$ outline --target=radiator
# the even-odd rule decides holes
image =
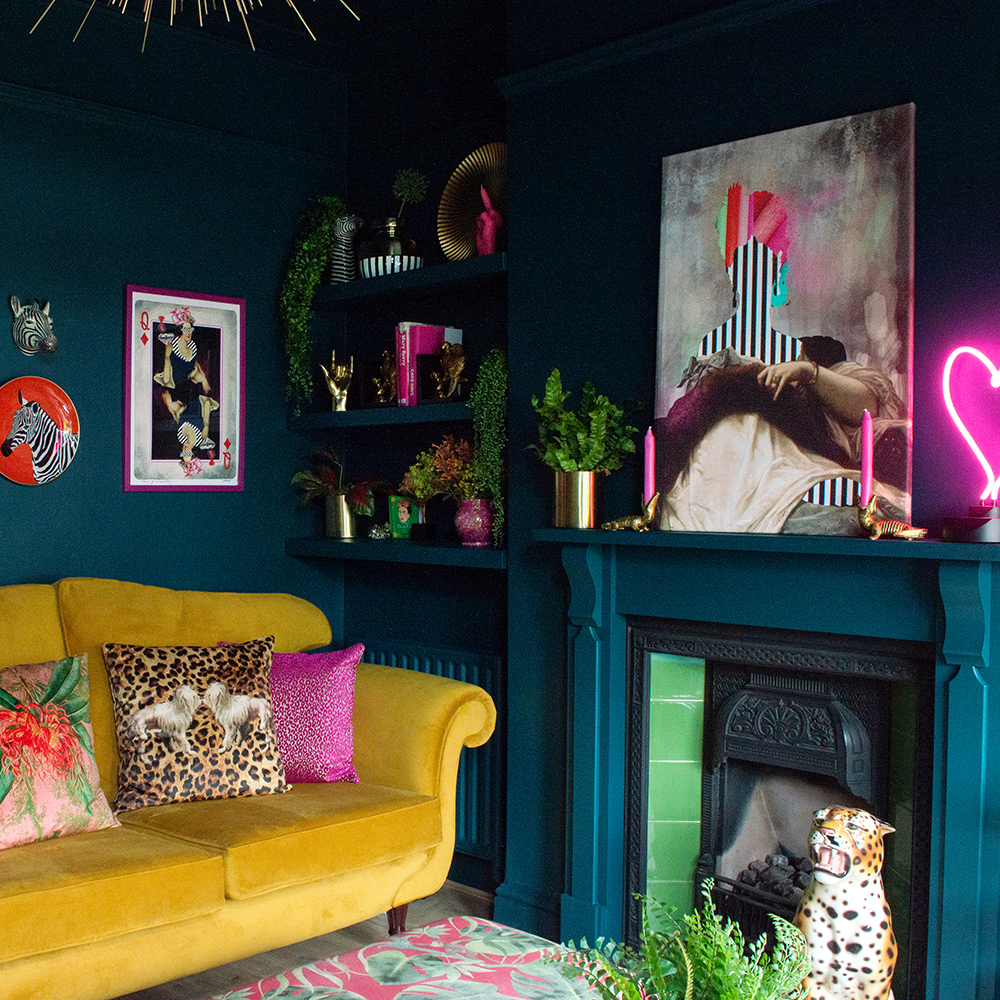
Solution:
[[[478,685],[490,694],[498,708],[498,728],[485,746],[463,749],[458,774],[456,802],[456,851],[489,861],[495,871],[501,863],[503,829],[502,794],[504,764],[502,731],[499,720],[501,704],[501,658],[496,655],[420,646],[395,647],[366,645],[364,661],[414,670]]]

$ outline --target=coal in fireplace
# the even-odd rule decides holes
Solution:
[[[625,908],[627,941],[637,943],[642,911],[634,895],[647,892],[650,662],[658,654],[689,657],[705,664],[700,853],[692,862],[693,904],[699,901],[701,883],[712,877],[716,907],[739,924],[750,941],[770,929],[769,913],[790,919],[810,875],[807,840],[813,810],[833,804],[861,806],[897,828],[888,838],[884,878],[901,951],[894,984],[896,998],[924,996],[927,927],[933,718],[932,707],[933,648],[924,643],[877,640],[827,634],[632,617],[628,621],[628,687]]]

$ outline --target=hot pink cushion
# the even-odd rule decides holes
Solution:
[[[358,782],[359,778],[353,764],[353,710],[356,669],[365,648],[362,643],[343,650],[315,653],[274,653],[270,673],[270,686],[276,741],[288,782]]]
[[[365,649],[362,643],[343,650],[309,654],[303,653],[274,654],[271,672],[271,692],[274,707],[276,735],[288,782],[357,782],[359,778],[353,764],[353,710],[356,669]]]
[[[89,680],[85,654],[56,661],[9,667],[0,672],[0,849],[53,837],[119,826],[99,785],[99,775],[93,755],[93,737],[89,713]]]

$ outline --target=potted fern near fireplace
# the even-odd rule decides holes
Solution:
[[[737,923],[718,914],[711,896],[712,883],[710,879],[702,886],[703,906],[692,913],[680,917],[655,900],[644,898],[641,943],[635,950],[601,938],[592,948],[584,941],[578,948],[572,942],[549,953],[550,960],[560,963],[567,978],[585,980],[602,1000],[718,1000],[723,997],[750,1000],[802,1000],[810,994],[803,982],[812,965],[807,940],[794,925],[776,916],[772,917],[774,942],[769,948],[765,934],[752,942],[746,941]]]
[[[555,527],[590,528],[600,527],[603,504],[603,483],[608,473],[621,467],[627,455],[636,452],[632,437],[638,429],[626,422],[628,409],[637,409],[639,404],[613,404],[606,396],[597,394],[590,380],[583,384],[579,406],[575,409],[566,409],[565,404],[571,393],[564,391],[559,370],[555,368],[547,379],[543,398],[532,397],[532,405],[539,417],[538,443],[530,446],[555,473],[555,502],[553,523]]]

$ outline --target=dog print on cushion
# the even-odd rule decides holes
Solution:
[[[222,750],[228,749],[243,742],[254,724],[267,740],[271,740],[271,729],[273,721],[273,712],[271,704],[266,698],[231,693],[223,682],[215,682],[209,685],[204,698],[204,703],[209,707],[224,730],[225,734]]]
[[[220,647],[148,647],[109,643],[103,647],[114,701],[119,753],[119,785],[113,808],[118,812],[164,803],[282,792],[289,788],[276,742],[269,686],[273,641],[270,637],[236,645]]]
[[[891,912],[885,897],[881,875],[884,856],[883,836],[895,830],[862,809],[833,806],[815,811],[809,838],[810,857],[814,866],[811,881],[803,894],[793,922],[807,939],[813,966],[803,985],[807,988],[806,1000],[893,1000],[891,984],[898,952],[892,928]]]
[[[139,709],[130,716],[126,725],[126,731],[139,745],[138,752],[141,760],[148,763],[149,757],[146,751],[146,743],[151,731],[155,732],[173,749],[188,753],[192,751],[186,735],[195,713],[202,703],[202,699],[190,685],[181,685],[174,693],[164,700]]]

